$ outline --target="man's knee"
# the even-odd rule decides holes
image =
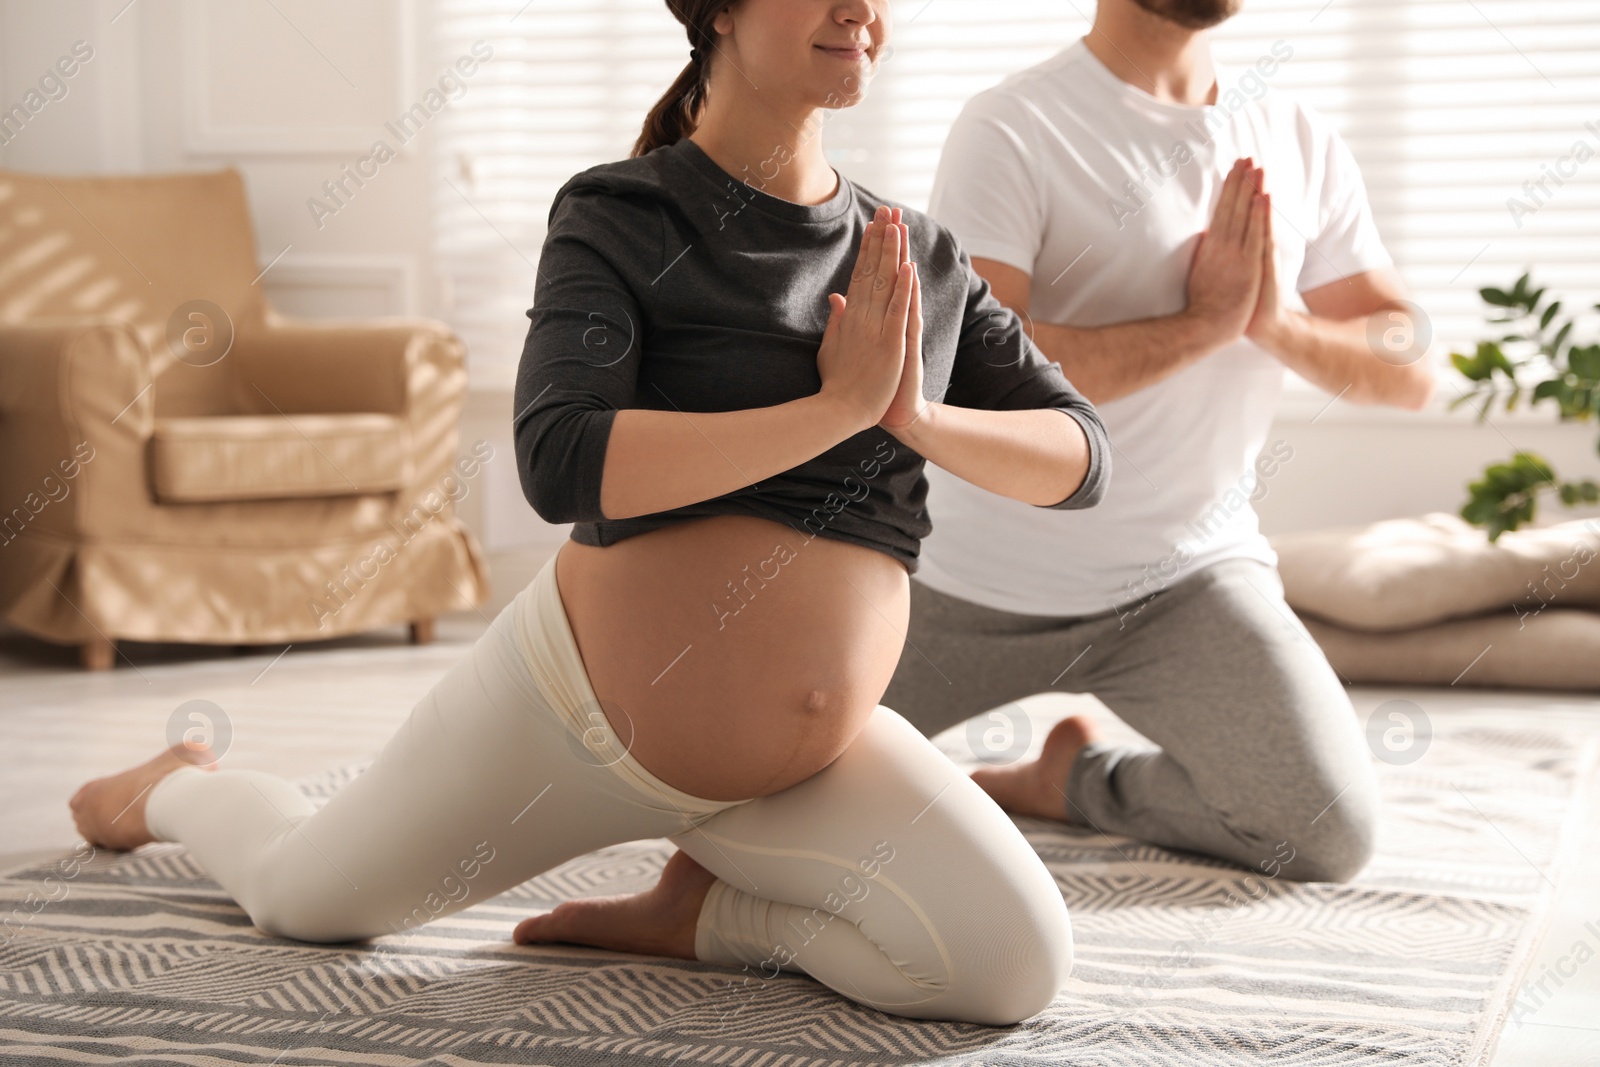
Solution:
[[[1353,784],[1334,802],[1302,828],[1287,827],[1282,837],[1294,851],[1289,859],[1280,859],[1283,876],[1295,881],[1346,882],[1356,876],[1368,863],[1375,851],[1378,828],[1378,810],[1376,790]]]

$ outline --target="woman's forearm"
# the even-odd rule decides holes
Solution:
[[[704,501],[753,484],[808,461],[865,428],[858,413],[829,395],[819,393],[793,401],[768,407],[724,412],[689,412],[642,409],[619,409],[612,423],[605,456],[600,496],[601,509],[606,519],[618,519],[664,511]]]
[[[926,405],[920,417],[906,427],[889,431],[928,461],[983,489],[1031,504],[1048,507],[1069,498],[1083,484],[1091,463],[1088,437],[1076,419],[1052,408],[1001,410],[963,408],[936,402]]]

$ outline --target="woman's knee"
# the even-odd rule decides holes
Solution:
[[[374,916],[374,910],[358,890],[347,883],[338,883],[303,864],[281,862],[271,865],[255,879],[247,898],[239,900],[255,926],[268,935],[315,943],[334,943],[360,940],[390,932]]]
[[[340,909],[330,909],[326,904],[298,896],[268,897],[247,909],[253,924],[264,933],[272,936],[313,943],[337,943],[364,939],[382,932],[371,929]]]
[[[999,1026],[1016,1024],[1041,1012],[1050,1005],[1065,986],[1074,962],[1072,933],[1066,905],[1056,890],[1054,901],[1020,900],[1008,903],[1005,916],[998,901],[988,922],[977,924],[973,958],[957,971],[963,995],[959,1013],[962,1021]]]
[[[269,936],[314,943],[331,943],[349,939],[329,936],[329,927],[324,916],[318,913],[301,900],[279,898],[269,895],[262,895],[262,899],[253,902],[246,909],[254,926]]]

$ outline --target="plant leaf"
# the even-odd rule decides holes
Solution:
[[[1585,479],[1580,481],[1562,483],[1558,490],[1560,498],[1565,505],[1573,506],[1583,503],[1589,503],[1600,502],[1600,485],[1591,479]]]
[[[1560,327],[1551,344],[1549,353],[1553,356],[1558,356],[1561,347],[1571,332],[1575,324],[1575,320],[1570,319]]]
[[[1547,399],[1555,399],[1559,400],[1563,390],[1568,388],[1565,382],[1560,379],[1547,379],[1536,384],[1533,389],[1531,402],[1535,403]]]
[[[1600,343],[1583,346],[1574,345],[1568,350],[1567,361],[1570,372],[1581,381],[1592,382],[1600,381]]]

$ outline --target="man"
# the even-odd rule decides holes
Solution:
[[[928,467],[933,532],[923,543],[907,645],[883,701],[929,733],[1045,689],[1093,693],[1152,744],[1112,747],[1085,715],[1057,724],[1037,762],[982,768],[973,776],[1004,808],[1229,859],[1260,871],[1299,880],[1348,880],[1370,858],[1377,812],[1376,779],[1352,707],[1336,674],[1284,601],[1272,554],[1249,502],[1294,454],[1286,442],[1265,442],[1286,367],[1346,401],[1422,408],[1432,392],[1417,312],[1390,268],[1353,158],[1326,120],[1267,87],[1293,50],[1285,41],[1239,72],[1214,67],[1206,31],[1234,13],[1240,0],[1101,0],[1089,35],[971,100],[951,130],[936,178],[929,212],[954,231],[999,300],[1022,317],[1034,341],[1098,407],[1110,432],[1118,471],[1102,504],[1078,513],[1027,507]],[[1004,744],[1003,708],[968,724],[980,759]]]

